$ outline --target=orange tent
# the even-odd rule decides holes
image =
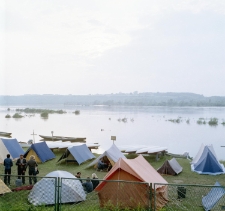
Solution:
[[[159,209],[164,206],[167,202],[167,181],[148,163],[142,155],[140,155],[134,159],[125,159],[121,158],[117,161],[113,167],[104,178],[104,180],[124,180],[122,181],[104,181],[99,184],[95,189],[98,193],[99,198],[101,207],[118,207],[122,209],[129,208],[148,208],[151,206],[154,206],[154,194],[156,194],[156,208]],[[152,191],[153,195],[150,197],[149,184],[152,183],[152,188],[154,188],[154,183],[163,183],[163,185],[156,185],[156,192]],[[150,200],[153,203],[150,205]],[[146,183],[139,183],[144,182]]]

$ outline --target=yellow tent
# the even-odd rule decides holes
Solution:
[[[0,180],[0,194],[4,194],[10,192],[11,192],[11,191],[1,179]]]

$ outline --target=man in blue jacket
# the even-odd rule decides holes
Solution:
[[[90,179],[90,177],[87,177],[87,178],[86,182],[82,183],[82,187],[83,186],[85,191],[87,192],[85,193],[89,193],[93,191],[93,185]]]
[[[11,159],[10,158],[10,154],[7,154],[7,158],[4,159],[5,173],[4,180],[4,182],[7,186],[7,183],[10,187],[10,182],[11,168],[13,165],[13,163]]]

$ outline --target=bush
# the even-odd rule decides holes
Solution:
[[[6,118],[10,118],[12,117],[8,114],[4,117]]]
[[[77,115],[81,114],[80,113],[79,109],[78,111],[77,109],[74,113]]]
[[[209,122],[207,123],[211,126],[215,126],[218,125],[218,119],[216,118],[211,118]]]
[[[181,122],[180,118],[176,119],[169,119],[168,121],[175,123],[180,123]]]
[[[23,116],[18,113],[15,113],[13,116],[13,118],[22,118]]]
[[[197,120],[197,124],[202,124],[202,122],[199,118],[199,120]]]
[[[48,118],[48,112],[44,112],[39,115],[44,118]]]

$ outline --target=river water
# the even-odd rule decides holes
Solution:
[[[116,136],[116,140],[115,144],[118,146],[129,145],[145,145],[150,146],[155,145],[168,147],[168,151],[172,153],[179,153],[189,152],[190,156],[195,156],[201,144],[213,144],[217,157],[221,160],[225,160],[225,147],[220,147],[225,145],[225,127],[221,124],[225,119],[225,108],[191,107],[133,107],[99,106],[62,106],[64,105],[50,106],[46,105],[38,108],[58,110],[61,109],[67,112],[66,114],[49,114],[48,120],[41,118],[39,113],[32,116],[22,113],[24,117],[20,119],[9,118],[11,119],[4,118],[6,114],[14,115],[16,108],[26,108],[27,106],[16,106],[0,107],[0,131],[11,132],[13,138],[17,138],[18,141],[27,141],[34,138],[36,142],[41,139],[38,135],[46,135],[51,136],[51,130],[54,135],[78,137],[86,137],[87,142],[92,143],[100,143],[99,153],[109,148],[112,145],[111,136]],[[218,118],[218,126],[211,126],[208,124],[197,124],[198,118],[203,118],[207,123],[210,118]],[[180,123],[175,123],[168,120],[180,118]],[[76,115],[72,113],[76,110],[80,110],[80,115]],[[127,122],[119,121],[119,119],[127,118]],[[37,108],[37,106],[29,106],[31,108]],[[36,135],[32,136],[33,130]],[[10,107],[10,111],[6,110]]]

